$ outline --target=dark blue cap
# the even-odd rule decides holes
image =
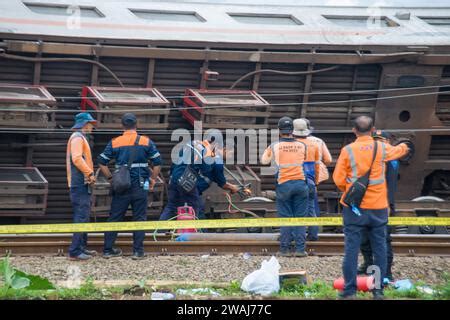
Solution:
[[[83,113],[78,113],[75,117],[75,123],[72,129],[80,129],[84,127],[87,123],[91,123],[95,125],[97,122],[91,115],[90,113],[85,112]]]
[[[278,124],[278,128],[282,134],[289,134],[293,132],[294,128],[293,122],[292,118],[285,116],[281,118],[280,117]]]
[[[136,125],[137,121],[137,120],[136,116],[132,113],[125,113],[122,118],[122,125],[126,127],[130,127]]]
[[[388,132],[384,130],[377,130],[372,134],[373,138],[375,138],[387,140],[391,139],[392,135]]]

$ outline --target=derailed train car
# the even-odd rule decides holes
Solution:
[[[198,119],[216,121],[220,130],[239,118],[241,128],[275,128],[277,120],[284,115],[309,118],[318,136],[325,140],[335,159],[343,145],[352,141],[351,120],[360,115],[373,116],[377,128],[391,130],[398,140],[410,140],[415,146],[415,157],[404,160],[401,167],[398,196],[401,211],[423,214],[446,214],[450,195],[450,5],[444,1],[425,3],[410,1],[409,7],[394,1],[381,7],[373,7],[370,1],[360,1],[357,6],[335,6],[328,1],[298,4],[294,1],[253,2],[245,5],[227,1],[171,1],[152,2],[63,0],[59,1],[14,0],[0,2],[0,84],[4,87],[13,85],[26,89],[43,87],[56,99],[56,110],[50,104],[44,114],[49,114],[47,126],[18,126],[20,111],[32,106],[0,107],[1,126],[0,131],[0,167],[36,167],[48,182],[47,214],[31,218],[19,212],[18,217],[51,221],[70,219],[71,213],[65,173],[65,144],[69,136],[74,113],[81,109],[89,89],[104,88],[108,91],[125,86],[109,98],[115,101],[113,109],[102,110],[106,113],[140,108],[143,99],[153,99],[152,103],[160,105],[161,114],[148,113],[142,117],[157,125],[148,133],[162,151],[167,175],[171,149],[178,141],[171,141],[171,130],[178,128],[192,129],[189,116],[182,116],[185,95],[211,94],[203,102],[238,91],[249,98],[230,102],[238,105],[260,96],[263,106],[253,105],[261,115],[257,118],[251,115],[256,109],[241,110],[245,114],[236,114],[216,103],[216,112],[205,113]],[[330,180],[319,187],[323,211],[334,212],[337,194],[334,184]],[[274,176],[260,175],[260,166],[245,159],[262,193],[274,189]],[[117,133],[117,126],[105,126],[93,137],[94,155],[98,154],[109,139]],[[443,201],[430,204],[410,201],[422,196]],[[153,214],[157,216],[161,207],[152,207]],[[151,92],[146,98],[135,94],[141,92]],[[201,97],[196,104],[201,114]]]

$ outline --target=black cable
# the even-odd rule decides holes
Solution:
[[[331,101],[321,101],[301,102],[279,103],[274,103],[267,105],[262,104],[258,105],[239,104],[235,105],[206,106],[202,107],[203,110],[208,109],[223,109],[244,107],[249,108],[255,108],[269,106],[299,106],[306,105],[310,106],[315,105],[324,105],[348,103],[371,101],[395,99],[431,95],[437,95],[441,92],[426,92],[424,93],[410,94],[393,96],[356,99],[343,100]],[[34,109],[21,108],[13,109],[4,109],[0,108],[0,111],[9,112],[28,112],[51,113],[59,113],[63,112],[68,113],[75,113],[82,112],[78,109],[45,109],[37,111]],[[171,109],[182,110],[195,110],[195,107],[183,107],[171,108],[168,107],[164,108],[152,108],[147,110],[156,111],[166,111]],[[103,109],[99,113],[117,113],[119,114],[124,113],[125,110]],[[144,110],[142,109],[126,109],[127,112],[141,112]],[[90,110],[87,112],[97,112],[94,110]]]
[[[54,58],[32,57],[28,57],[10,54],[5,53],[0,51],[0,57],[7,59],[18,60],[30,62],[79,62],[93,64],[99,66],[107,72],[118,82],[121,87],[125,87],[122,82],[115,74],[115,73],[103,64],[97,61],[81,58]]]
[[[316,70],[298,71],[283,71],[271,69],[262,69],[249,72],[241,77],[232,84],[229,89],[234,89],[235,86],[242,81],[247,78],[253,75],[260,73],[271,73],[289,75],[305,75],[319,73],[333,70],[337,69],[341,66],[340,65],[336,65],[334,66]]]

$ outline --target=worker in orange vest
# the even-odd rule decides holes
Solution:
[[[296,140],[293,136],[293,120],[288,117],[282,117],[277,124],[280,131],[280,140],[271,144],[264,152],[261,159],[261,164],[268,164],[273,161],[277,169],[276,176],[277,181],[276,188],[276,206],[279,217],[293,218],[294,217],[307,217],[307,211],[308,189],[303,165],[306,158],[307,148],[305,143]],[[295,256],[300,257],[306,257],[307,254],[305,250],[306,228],[302,226],[298,227],[280,227],[280,255],[285,256],[290,255],[290,247],[292,240],[295,240]]]
[[[293,134],[297,141],[299,141],[305,144],[307,148],[306,158],[304,164],[304,171],[306,175],[306,179],[308,187],[308,203],[307,212],[309,217],[316,217],[316,186],[318,182],[320,171],[320,158],[319,147],[318,143],[314,140],[308,138],[311,132],[308,128],[305,119],[296,119],[293,123],[294,127]]]
[[[97,122],[89,113],[80,113],[75,116],[75,123],[72,128],[73,132],[68,141],[66,153],[66,162],[68,185],[70,189],[70,197],[73,209],[73,223],[86,223],[90,221],[91,198],[90,186],[95,183],[95,179],[92,156],[90,146],[87,137],[92,131]],[[69,258],[72,260],[87,260],[97,253],[87,249],[87,233],[74,233],[72,239],[72,243],[69,249]]]
[[[368,233],[374,257],[374,264],[379,268],[378,281],[379,286],[374,289],[372,293],[375,299],[383,299],[383,280],[386,273],[387,258],[386,249],[386,226],[388,222],[388,203],[387,188],[385,178],[386,162],[400,158],[408,153],[408,146],[403,143],[395,147],[380,141],[374,141],[372,134],[374,130],[372,117],[360,116],[354,120],[353,132],[357,138],[354,142],[346,146],[342,149],[333,174],[334,181],[337,186],[344,194],[342,198],[345,242],[345,254],[343,262],[343,270],[345,283],[343,291],[340,296],[344,299],[353,297],[356,293],[357,264],[362,232],[367,231]],[[361,182],[368,175],[367,189],[363,192],[354,192],[357,188],[354,182]],[[357,205],[348,206],[350,195],[354,194],[356,199],[356,193],[363,194],[361,202]]]
[[[325,142],[320,138],[312,135],[313,130],[314,128],[310,125],[310,121],[306,118],[300,118],[306,122],[309,133],[307,140],[314,142],[318,146],[319,154],[319,172],[316,186],[325,181],[329,179],[329,174],[327,166],[329,166],[332,162],[332,157],[330,152]],[[311,226],[307,228],[307,241],[318,241],[319,226]],[[320,209],[318,199],[317,186],[314,196],[314,207],[315,217],[320,217]]]

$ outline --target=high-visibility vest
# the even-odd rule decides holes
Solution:
[[[307,139],[312,141],[317,144],[319,151],[320,160],[319,165],[319,169],[318,184],[329,179],[329,172],[327,167],[323,161],[323,159],[329,159],[326,161],[332,161],[331,155],[324,141],[321,139],[317,137],[313,136],[308,136]]]
[[[385,163],[386,157],[386,147],[385,143],[377,142],[378,146],[381,150],[381,160],[379,157],[379,151],[377,151],[377,160],[372,167],[371,173],[369,181],[369,186],[372,185],[383,184],[385,181],[385,173],[386,167]],[[347,178],[347,183],[352,183],[356,181],[360,175],[358,177],[358,168],[357,163],[362,164],[360,163],[368,162],[364,159],[368,157],[358,149],[362,147],[355,144],[350,144],[344,147],[348,154],[351,168],[351,176]],[[364,146],[373,151],[373,145]],[[377,169],[381,167],[381,172],[379,173]],[[380,163],[382,165],[377,165]]]
[[[305,137],[306,138],[295,138],[300,142],[304,143],[307,147],[306,158],[304,162],[303,168],[307,178],[308,182],[315,185],[317,181],[317,176],[316,172],[319,172],[319,167],[320,159],[319,148],[318,144],[314,141]]]
[[[290,141],[279,141],[271,145],[273,156],[274,161],[277,169],[277,181],[279,185],[287,181],[294,180],[305,180],[305,175],[303,165],[305,161],[307,152],[307,147],[305,143],[295,140]]]
[[[89,144],[85,136],[80,132],[76,131],[71,135],[67,144],[66,155],[66,163],[67,177],[69,189],[73,184],[74,181],[77,186],[84,185],[85,175],[86,177],[87,172],[93,172],[93,165],[92,156]],[[80,138],[80,142],[82,145],[82,157],[85,163],[74,163],[72,158],[72,154],[71,143],[74,138]],[[77,165],[81,167],[79,169]]]

